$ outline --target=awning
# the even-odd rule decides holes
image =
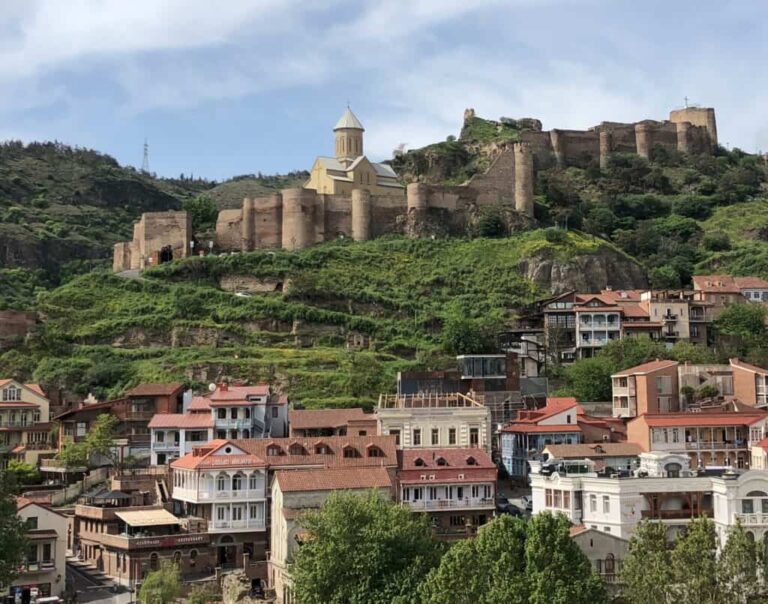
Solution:
[[[26,536],[28,540],[46,540],[57,539],[58,535],[56,531],[52,529],[42,529],[38,530],[32,530],[27,532]]]
[[[176,525],[180,524],[179,519],[165,509],[159,509],[155,510],[129,511],[120,512],[116,512],[115,515],[129,525],[135,527],[165,525]]]

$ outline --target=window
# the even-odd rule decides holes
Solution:
[[[429,487],[428,490],[428,496],[430,500],[437,500],[438,496],[437,495],[437,488],[435,487]]]
[[[222,506],[218,506],[220,507],[217,507],[217,520],[220,521],[224,521],[226,518],[226,508]]]
[[[562,491],[558,489],[553,491],[553,498],[552,507],[559,508],[563,507],[562,506]]]
[[[360,457],[358,450],[354,447],[350,446],[348,446],[343,448],[343,457],[346,458],[355,458]]]
[[[33,563],[38,561],[38,549],[37,544],[32,544],[28,546],[26,554],[26,559],[28,563]]]
[[[227,483],[227,479],[226,475],[219,475],[217,478],[217,491],[225,491],[227,486],[226,483]]]
[[[232,509],[232,520],[235,521],[239,521],[243,520],[243,507],[241,506],[233,506]]]
[[[32,517],[28,517],[26,521],[26,526],[27,530],[37,530],[38,526],[38,517],[34,516]]]
[[[250,408],[245,408],[244,411],[244,415],[245,419],[250,419],[251,417],[251,412]]]
[[[190,566],[194,566],[198,555],[198,551],[194,549],[190,551],[189,556],[190,562]]]
[[[611,531],[610,527],[606,526],[604,526],[603,529],[604,532],[608,533],[612,532]]]
[[[368,447],[367,452],[368,457],[383,457],[383,455],[382,451],[379,447],[375,446],[372,446]]]
[[[436,461],[436,464],[439,466],[445,466],[447,465],[447,461],[442,457],[438,457]]]
[[[279,411],[278,407],[274,406],[271,409],[271,417],[274,418],[278,418],[279,416]]]
[[[470,428],[470,446],[478,446],[479,442],[479,429],[477,428]]]
[[[389,430],[389,435],[391,435],[395,436],[395,442],[396,446],[400,446],[400,430]]]
[[[419,457],[414,460],[414,465],[418,467],[422,467],[425,466],[425,463],[423,459]]]
[[[590,495],[590,512],[596,512],[597,510],[597,499],[596,495]]]
[[[2,401],[21,401],[21,390],[14,386],[10,386],[3,391]]]
[[[742,502],[742,513],[745,514],[750,514],[754,513],[754,508],[753,501],[750,499],[743,499]]]
[[[158,570],[159,565],[158,562],[159,562],[157,553],[152,553],[150,557],[150,571],[154,571]]]
[[[238,417],[238,412],[237,408],[231,408],[230,411],[230,415],[231,419],[237,419]]]
[[[182,552],[178,550],[176,550],[173,555],[173,559],[176,564],[180,564],[182,556]]]
[[[435,428],[434,427],[431,431],[431,444],[434,445],[438,445],[439,443],[439,429]]]
[[[610,513],[610,498],[607,496],[603,496],[603,513],[606,514]]]
[[[217,433],[217,439],[226,439],[226,431],[224,430],[218,430]]]
[[[39,410],[37,410],[33,412],[33,422],[35,423],[39,423],[41,419],[41,414]]]
[[[451,445],[455,445],[456,443],[456,428],[450,428],[448,434],[448,444]]]
[[[452,515],[449,520],[450,526],[455,527],[461,527],[465,525],[465,520],[464,516],[458,515]]]
[[[477,462],[474,457],[470,456],[466,458],[466,464],[469,466],[473,466],[477,465]]]
[[[52,544],[48,543],[44,543],[43,546],[43,554],[42,559],[44,562],[48,562],[52,561]]]
[[[546,489],[545,492],[545,506],[548,507],[552,507],[553,503],[553,493],[552,489]]]
[[[76,436],[78,437],[85,436],[87,432],[87,423],[85,422],[77,422],[76,425]]]
[[[239,474],[236,474],[232,479],[232,489],[233,491],[237,491],[242,490],[243,482],[243,476]]]
[[[221,408],[217,410],[217,418],[220,419],[226,419],[226,409]]]
[[[156,434],[156,442],[161,443],[163,443],[165,439],[165,433],[162,431],[158,431]]]
[[[570,491],[563,491],[563,508],[568,509],[572,508],[571,507],[571,496]]]
[[[267,448],[267,455],[270,456],[277,456],[281,455],[281,448],[277,445],[272,444],[274,445],[269,445]]]
[[[416,446],[420,446],[421,444],[421,430],[419,429],[414,429],[413,432],[413,445]]]
[[[249,477],[249,490],[258,490],[259,476],[257,473],[252,473]]]
[[[332,454],[332,450],[328,446],[323,443],[320,443],[315,446],[315,454]]]

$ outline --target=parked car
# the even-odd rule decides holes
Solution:
[[[532,511],[533,507],[532,498],[529,496],[525,495],[520,498],[520,499],[526,511]]]

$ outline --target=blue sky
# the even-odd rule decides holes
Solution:
[[[400,142],[414,148],[458,133],[464,108],[472,107],[485,118],[537,116],[547,128],[585,128],[606,120],[662,119],[687,96],[691,102],[716,107],[720,141],[749,151],[768,150],[768,81],[765,77],[767,3],[760,0],[665,0],[325,0],[2,0],[0,7],[0,139],[55,140],[105,151],[126,164],[141,165],[143,138],[149,138],[151,169],[161,175],[193,174],[218,179],[253,172],[273,173],[309,168],[315,155],[332,152],[332,127],[348,101],[366,127],[367,155],[384,160]]]

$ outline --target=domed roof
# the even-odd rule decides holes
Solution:
[[[353,129],[364,130],[364,129],[361,123],[348,106],[344,113],[339,120],[335,126],[333,130],[344,129]]]

